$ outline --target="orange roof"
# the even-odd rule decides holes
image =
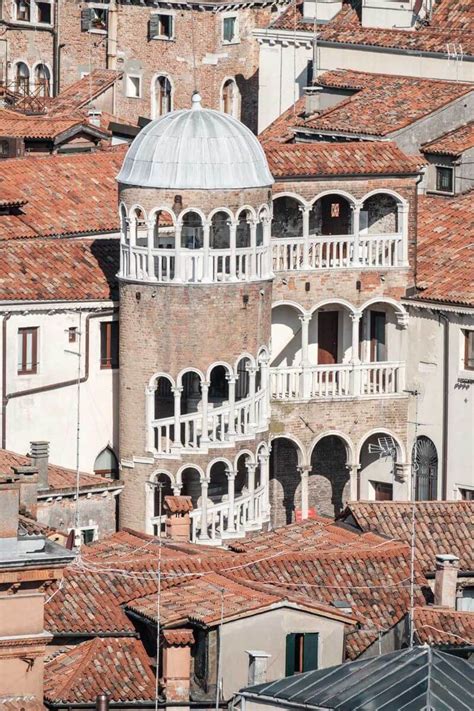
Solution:
[[[44,665],[44,697],[47,702],[57,704],[89,703],[94,704],[98,695],[105,692],[109,697],[109,701],[114,703],[141,702],[153,702],[155,695],[155,678],[150,666],[150,661],[140,641],[133,637],[97,638],[82,643],[54,657]]]
[[[337,143],[330,142],[302,143],[289,143],[265,142],[264,147],[272,175],[276,178],[283,178],[337,175],[372,175],[377,174],[390,175],[418,173],[425,162],[421,157],[405,155],[393,142],[358,142]]]
[[[90,130],[97,131],[98,129],[85,121],[84,119],[78,116],[72,117],[62,117],[28,116],[21,114],[13,114],[13,112],[0,110],[0,136],[18,137],[34,139],[54,139],[77,126],[78,127],[83,126]],[[104,138],[107,135],[100,131]]]
[[[474,191],[451,198],[439,196],[419,196],[418,201],[417,283],[418,291],[415,299],[425,301],[430,301],[468,306],[474,306]]]
[[[87,105],[113,85],[122,75],[122,73],[114,70],[100,69],[94,69],[89,75],[85,76],[62,90],[58,96],[51,100],[48,104],[48,113],[57,115],[62,113],[75,111]]]
[[[168,645],[173,646],[186,646],[190,645],[194,643],[194,635],[192,629],[172,629],[168,630],[164,630],[163,636]]]
[[[84,153],[31,156],[21,159],[7,159],[0,162],[0,195],[5,190],[11,194],[28,202],[21,209],[0,215],[0,241],[39,236],[66,236],[117,231],[119,227],[116,177],[123,161],[126,146],[118,146],[110,149]]]
[[[427,606],[415,608],[414,613],[414,623],[416,635],[419,644],[428,644],[432,646],[474,646],[474,612],[458,611],[448,608]]]
[[[165,496],[164,500],[164,504],[167,511],[171,513],[187,513],[193,510],[192,498],[189,496]]]
[[[420,501],[415,503],[416,537],[416,552],[418,560],[426,572],[433,571],[435,567],[435,555],[440,554],[452,554],[459,557],[461,570],[474,570],[474,549],[466,543],[472,539],[472,527],[474,520],[474,501]],[[382,502],[360,501],[350,503],[339,517],[348,523],[353,522],[363,530],[374,532],[410,543],[411,535],[413,504],[409,502],[391,501]]]
[[[474,147],[474,121],[451,131],[432,141],[423,145],[421,150],[425,153],[437,154],[442,155],[457,156],[469,149]]]
[[[330,22],[318,26],[318,41],[332,43],[381,47],[389,49],[411,50],[447,54],[447,43],[461,44],[465,55],[474,55],[474,3],[470,0],[439,0],[434,5],[433,13],[428,24],[417,29],[405,30],[362,27],[358,13],[352,6],[349,0],[344,0],[344,4],[340,12]],[[292,5],[270,25],[270,29],[281,29],[313,32],[313,23],[304,22],[302,15],[302,0]]]
[[[103,239],[40,239],[5,242],[0,244],[0,301],[38,301],[113,300],[117,298],[117,290],[116,275],[119,269],[119,239],[105,238]]]

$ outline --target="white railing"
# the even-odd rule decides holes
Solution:
[[[374,363],[322,365],[287,367],[275,367],[270,369],[270,376],[271,398],[277,400],[293,400],[355,397],[386,396],[402,394],[405,386],[405,362],[380,362]]]
[[[293,238],[272,238],[272,249],[273,271],[335,269],[365,267],[396,267],[403,264],[402,249],[402,233],[395,234],[365,235],[309,236],[307,242],[303,237]]]
[[[232,506],[228,500],[213,504],[208,502],[207,511],[207,535],[211,542],[219,541],[224,537],[240,536],[250,529],[254,530],[262,525],[265,514],[265,493],[264,486],[260,486],[255,491],[253,497],[253,518],[251,517],[252,503],[252,495],[248,493],[236,497]],[[195,509],[190,513],[191,523],[191,539],[193,543],[203,539],[202,522],[202,509]]]

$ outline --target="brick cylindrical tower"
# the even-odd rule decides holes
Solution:
[[[194,94],[192,110],[174,112],[149,124],[132,143],[118,177],[122,228],[120,281],[120,446],[121,474],[125,487],[121,497],[120,524],[153,533],[165,523],[161,503],[167,494],[180,494],[192,497],[191,528],[193,540],[216,543],[261,527],[268,519],[268,440],[269,402],[268,363],[271,322],[272,284],[270,244],[271,188],[273,181],[262,148],[253,134],[232,116],[201,108],[200,97]]]

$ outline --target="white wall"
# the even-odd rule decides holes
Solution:
[[[80,468],[92,472],[95,458],[105,446],[110,445],[117,454],[118,436],[118,370],[100,370],[100,321],[112,321],[112,316],[101,316],[104,311],[112,309],[113,303],[98,304],[58,303],[0,307],[0,319],[8,312],[12,313],[6,322],[6,394],[13,394],[17,392],[77,379],[79,357],[66,351],[78,351],[78,343],[68,343],[68,328],[82,324],[82,347],[81,378],[85,373],[85,346],[86,324],[89,320],[89,377],[81,386]],[[32,440],[46,440],[50,442],[50,462],[74,468],[76,463],[77,385],[73,384],[69,386],[9,399],[6,409],[6,448],[24,454],[28,452]],[[18,327],[38,327],[38,373],[31,375],[17,375]],[[80,321],[79,312],[80,306],[84,310]]]

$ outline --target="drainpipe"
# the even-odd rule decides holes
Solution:
[[[107,43],[107,68],[115,70],[117,69],[117,52],[118,30],[118,10],[116,0],[110,0],[108,11],[108,23],[107,30],[108,34]]]
[[[11,312],[4,316],[2,328],[2,448],[6,450],[7,405],[10,400],[19,397],[36,394],[77,385],[78,379],[76,378],[71,380],[58,382],[52,384],[9,393],[6,392],[7,382],[7,354],[6,341],[7,321],[14,314]],[[85,351],[85,374],[80,378],[79,383],[83,383],[88,380],[90,359],[89,351],[90,329],[90,320],[94,318],[100,318],[110,316],[117,313],[119,309],[110,309],[95,313],[88,314],[86,318]]]
[[[55,20],[53,30],[53,96],[58,96],[60,89],[60,0],[56,0],[55,7]]]
[[[443,322],[444,326],[443,333],[443,399],[442,442],[442,491],[441,496],[442,500],[447,500],[447,477],[448,455],[449,429],[449,355],[450,351],[449,346],[449,318],[445,313],[440,312],[439,317]]]

